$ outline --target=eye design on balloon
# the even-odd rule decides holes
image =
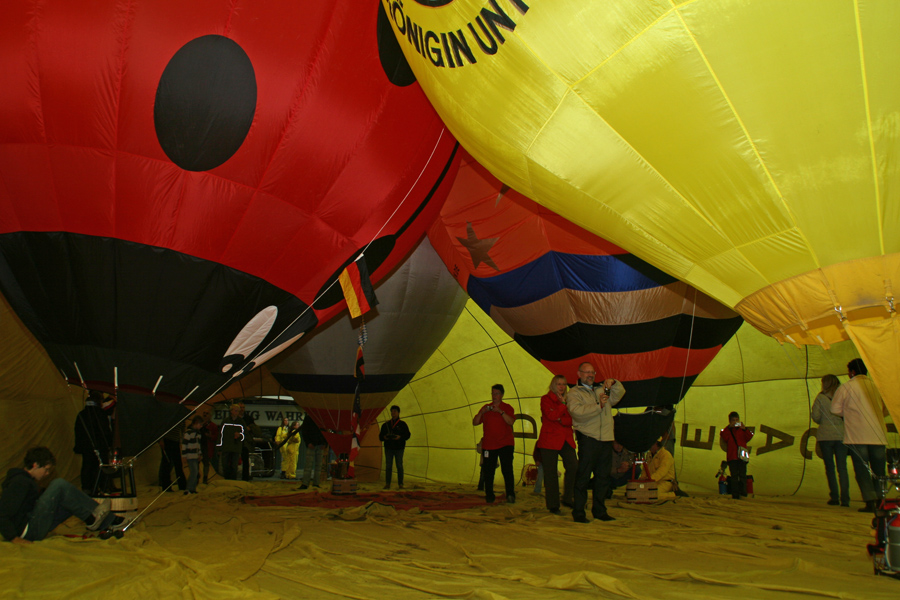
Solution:
[[[154,107],[154,123],[158,140],[166,155],[178,166],[188,171],[205,171],[218,167],[234,155],[244,142],[255,115],[257,99],[257,85],[253,66],[249,57],[237,43],[226,37],[218,35],[208,35],[194,39],[180,48],[168,63],[158,83]]]

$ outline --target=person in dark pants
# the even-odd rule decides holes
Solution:
[[[754,433],[741,422],[738,412],[730,412],[729,417],[729,425],[720,431],[720,438],[726,448],[726,459],[730,470],[729,491],[733,499],[739,499],[747,494],[747,462],[741,458],[741,448],[749,456],[747,444],[753,437]]]
[[[224,478],[230,480],[238,479],[237,474],[238,464],[241,454],[244,441],[249,432],[245,432],[244,422],[240,417],[240,405],[232,404],[229,409],[229,416],[222,421],[219,428],[219,439],[217,445],[217,449],[221,459],[221,465]]]
[[[577,460],[571,418],[566,405],[566,398],[568,390],[566,378],[561,375],[555,375],[551,381],[548,393],[541,400],[542,425],[536,448],[540,451],[546,489],[546,507],[551,513],[560,514],[560,497],[557,471],[559,458],[562,458],[565,471],[562,504],[570,507],[574,506],[574,488]]]
[[[493,503],[495,499],[493,486],[496,467],[499,459],[505,483],[507,503],[515,503],[515,480],[513,470],[514,439],[512,426],[515,420],[515,414],[512,407],[502,401],[504,390],[502,384],[495,384],[491,390],[492,401],[481,408],[473,419],[473,426],[483,425],[483,434],[482,446],[484,458],[483,466],[485,497],[487,503]]]
[[[158,476],[160,488],[165,491],[171,491],[171,474],[174,469],[179,490],[187,491],[187,481],[184,473],[181,452],[181,440],[185,431],[185,422],[181,422],[166,433],[160,442],[161,448],[161,456]]]
[[[403,489],[404,472],[403,467],[403,458],[406,441],[412,436],[406,423],[400,419],[400,407],[395,405],[390,408],[391,419],[382,425],[378,438],[383,442],[385,455],[385,484],[384,489],[389,489],[392,477],[392,463],[396,462],[398,488]]]
[[[108,479],[101,474],[100,465],[102,461],[108,461],[113,439],[113,433],[108,414],[101,408],[102,396],[98,391],[91,390],[85,402],[85,406],[76,417],[74,430],[75,438],[74,452],[82,455],[81,480],[81,488],[87,495],[93,495],[95,486],[98,492],[108,492]]]
[[[609,515],[605,506],[605,502],[609,487],[613,453],[614,425],[611,407],[617,405],[626,392],[623,385],[617,380],[609,378],[604,381],[602,389],[594,390],[595,369],[590,362],[580,364],[578,371],[579,383],[567,393],[567,407],[572,419],[578,446],[578,466],[575,480],[573,518],[577,523],[587,523],[586,510],[588,489],[593,476],[592,505],[593,518],[603,521],[611,521],[615,518]]]

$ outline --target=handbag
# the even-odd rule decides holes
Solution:
[[[749,464],[750,458],[750,454],[749,450],[745,447],[740,446],[737,441],[733,429],[731,429],[731,433],[735,442],[737,446],[738,458],[744,462]]]

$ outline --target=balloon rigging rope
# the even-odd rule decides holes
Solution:
[[[676,404],[684,397],[686,380],[689,363],[689,358],[692,345],[692,340],[694,331],[696,312],[697,289],[693,287],[694,291],[694,296],[692,306],[691,325],[688,343],[680,392]],[[676,483],[678,479],[677,474],[677,467],[676,469],[675,479]],[[672,426],[674,428],[674,420]]]
[[[366,251],[377,238],[407,200],[412,192],[418,184],[435,155],[446,130],[443,127],[433,147],[428,159],[424,164],[417,177],[395,209],[371,239],[363,248],[356,260],[364,256]],[[225,381],[205,399],[201,402],[182,419],[177,421],[146,447],[130,458],[129,463],[133,464],[136,459],[156,444],[180,424],[193,416],[198,410],[230,384],[237,374],[244,370],[240,369]],[[272,348],[272,344],[285,332],[303,317],[336,283],[340,280],[336,278],[296,317],[259,352],[257,356],[264,354]]]

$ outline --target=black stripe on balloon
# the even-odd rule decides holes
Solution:
[[[681,314],[645,323],[618,325],[603,325],[583,323],[576,323],[552,333],[530,336],[515,333],[514,340],[537,359],[558,362],[570,360],[589,354],[604,354],[609,355],[636,354],[655,351],[670,347],[704,349],[716,347],[731,338],[743,322],[741,316],[725,319],[695,318],[692,324],[690,315]]]
[[[332,394],[354,394],[358,380],[351,375],[329,375],[281,373],[272,372],[272,375],[281,386],[290,392]],[[397,374],[367,375],[360,383],[361,394],[392,392],[398,392],[410,382],[414,376],[413,372]]]
[[[619,409],[633,407],[660,406],[676,404],[681,400],[698,376],[698,374],[675,378],[664,377],[635,381],[621,381],[626,393],[615,408]]]
[[[436,181],[428,193],[412,214],[395,234],[384,236],[373,241],[365,252],[364,259],[369,273],[374,273],[387,258],[395,245],[396,241],[426,207],[445,179],[452,165],[459,148],[459,143],[457,142]],[[344,299],[343,292],[340,285],[332,285],[338,278],[345,268],[357,258],[362,248],[352,254],[335,272],[326,284],[321,287],[312,306],[317,310],[323,310],[333,306]]]
[[[150,392],[162,374],[158,393],[182,398],[198,385],[191,398],[204,399],[229,378],[221,372],[220,362],[237,334],[260,310],[273,305],[278,308],[278,318],[258,348],[262,348],[301,314],[300,329],[308,332],[318,323],[314,312],[295,296],[259,278],[212,261],[208,261],[167,249],[114,239],[62,232],[19,232],[0,235],[0,289],[23,322],[45,348],[56,366],[71,380],[78,380],[75,362],[85,380],[99,383],[102,389],[112,389],[114,368],[118,369],[118,384],[136,392]]]

